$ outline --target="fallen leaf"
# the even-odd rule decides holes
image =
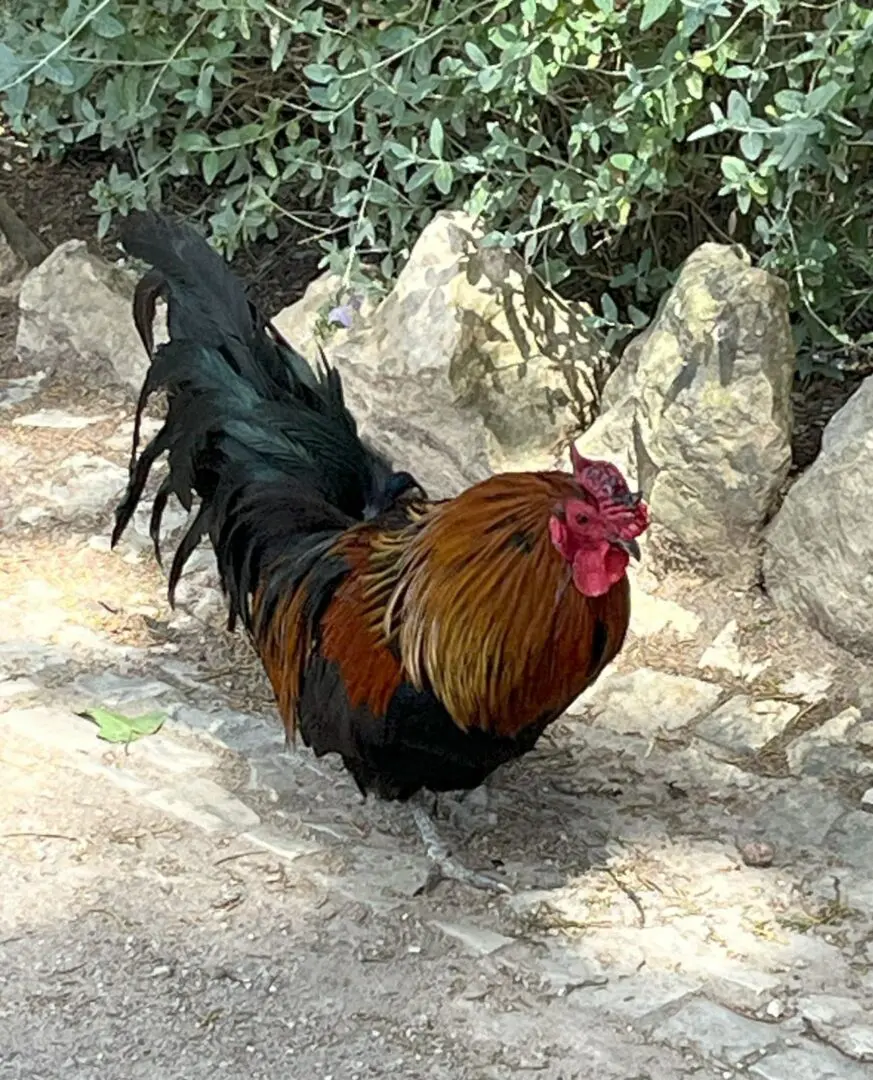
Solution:
[[[158,732],[165,722],[165,716],[160,713],[151,713],[136,717],[128,717],[123,714],[97,707],[83,711],[80,715],[95,722],[98,727],[98,737],[108,742],[126,744],[145,736],[152,735]]]

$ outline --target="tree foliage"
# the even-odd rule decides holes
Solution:
[[[0,97],[9,125],[38,151],[56,154],[82,142],[125,153],[93,191],[104,233],[114,213],[154,201],[179,178],[198,177],[207,188],[204,209],[217,242],[228,250],[262,234],[274,235],[281,216],[293,217],[331,255],[350,248],[390,276],[436,208],[463,207],[484,219],[491,243],[518,247],[545,279],[599,301],[605,324],[641,323],[682,259],[704,238],[737,240],[790,282],[806,340],[822,348],[873,329],[873,270],[868,243],[873,196],[873,10],[849,0],[485,0],[19,0],[0,16]]]

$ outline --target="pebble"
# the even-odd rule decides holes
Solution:
[[[743,861],[747,866],[765,868],[771,866],[775,857],[775,852],[773,846],[766,842],[753,842],[744,843],[740,848],[740,854]]]

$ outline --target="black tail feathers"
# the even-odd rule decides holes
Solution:
[[[345,406],[340,375],[322,358],[317,371],[287,343],[249,300],[241,283],[218,254],[193,229],[154,212],[131,214],[122,227],[122,240],[127,252],[153,266],[136,288],[133,306],[134,322],[151,361],[138,403],[128,489],[117,511],[112,543],[117,543],[139,504],[153,464],[166,451],[170,470],[154,497],[150,530],[158,559],[161,517],[171,493],[189,510],[199,497],[199,511],[180,542],[170,574],[170,600],[185,562],[203,536],[210,535],[231,602],[231,616],[248,613],[247,593],[265,562],[309,535],[343,527],[382,508],[415,482],[404,474],[393,474],[388,462],[360,441],[354,420]],[[166,391],[167,410],[163,426],[139,454],[138,437],[142,412],[152,392]],[[152,325],[159,296],[166,300],[170,341],[154,349]]]

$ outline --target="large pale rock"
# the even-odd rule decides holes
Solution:
[[[525,272],[518,257],[501,249],[484,247],[472,220],[459,212],[438,215],[424,231],[392,290],[369,318],[363,310],[349,329],[332,332],[325,340],[325,351],[343,374],[366,415],[373,415],[376,429],[400,421],[408,435],[426,433],[431,455],[454,447],[456,461],[442,470],[457,479],[478,477],[482,470],[548,467],[558,461],[568,439],[588,424],[597,409],[599,373],[608,362],[596,338],[583,324],[584,308],[562,301]],[[318,292],[279,314],[274,322],[293,343],[311,344],[313,317],[329,296],[319,283]]]
[[[869,512],[871,481],[873,477],[873,377],[867,379],[826,427],[819,457],[791,488],[767,533],[764,565],[766,588],[779,606],[800,615],[828,637],[847,648],[865,652],[873,650],[873,526]]]
[[[723,689],[716,684],[646,668],[640,668],[626,674],[611,670],[594,686],[585,691],[568,710],[571,716],[586,711],[594,725],[623,733],[652,737],[659,732],[678,732],[687,728],[701,716],[712,710],[723,695]]]
[[[134,326],[131,309],[131,300],[138,273],[111,265],[88,250],[84,242],[73,240],[62,244],[24,278],[19,297],[20,318],[16,346],[17,355],[23,363],[44,368],[61,368],[67,372],[79,371],[85,385],[93,386],[109,380],[123,384],[138,392],[147,368],[147,358]],[[164,336],[162,327],[156,327],[156,337],[160,341]]]
[[[645,494],[652,509],[651,547],[656,556],[682,559],[739,584],[747,584],[756,575],[759,532],[770,513],[789,469],[791,419],[790,390],[794,367],[793,343],[789,327],[786,286],[776,278],[751,266],[741,249],[705,243],[689,257],[652,326],[631,344],[603,394],[604,412],[578,443],[583,452],[609,458],[628,472]]]

